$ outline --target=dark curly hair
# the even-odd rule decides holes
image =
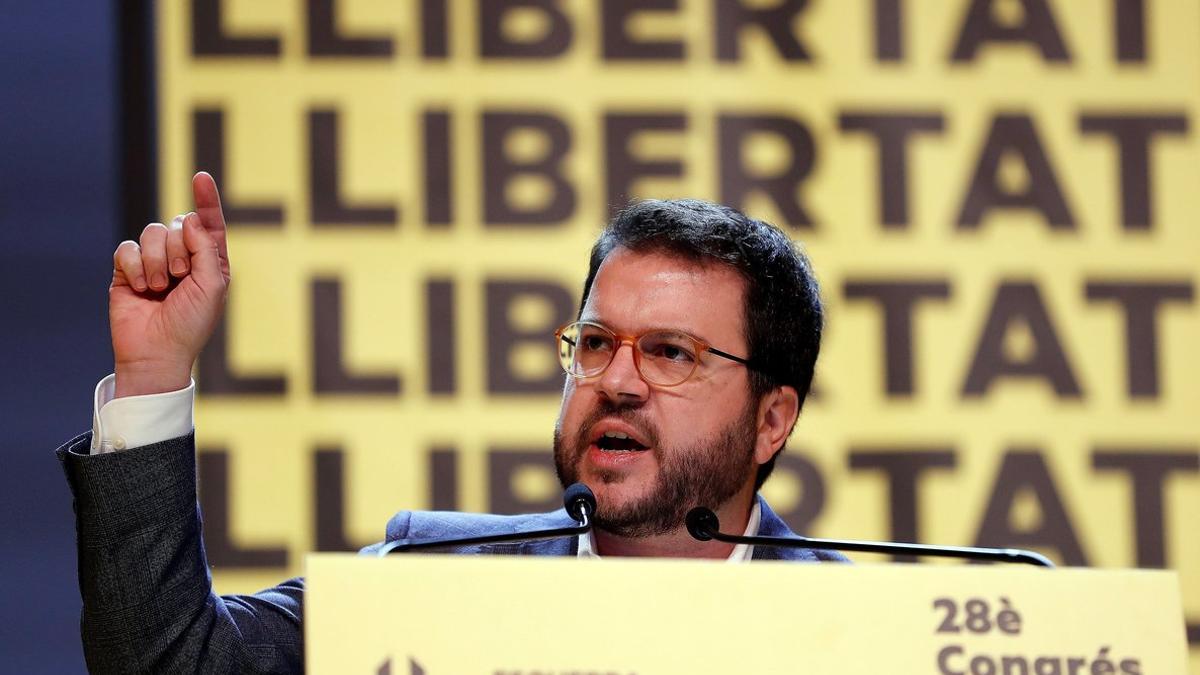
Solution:
[[[823,327],[823,311],[818,285],[807,258],[779,228],[747,216],[732,208],[696,199],[650,200],[634,203],[618,213],[600,235],[592,249],[588,275],[584,285],[580,308],[585,304],[599,268],[608,255],[618,247],[641,253],[660,252],[701,264],[720,263],[735,269],[747,282],[744,310],[745,339],[749,347],[751,400],[757,400],[777,387],[790,386],[798,392],[801,408],[810,390]],[[776,455],[758,468],[755,488],[760,488],[773,469]]]

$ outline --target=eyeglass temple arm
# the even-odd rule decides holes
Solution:
[[[753,367],[750,361],[709,346],[706,351],[713,354],[733,361],[749,367]]]

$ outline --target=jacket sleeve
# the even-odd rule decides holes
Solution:
[[[74,496],[80,589],[83,602],[81,625],[84,652],[89,670],[95,673],[158,672],[186,673],[303,672],[302,610],[304,591],[303,579],[296,578],[256,594],[243,596],[215,596],[203,546],[201,516],[197,501],[194,438],[193,434],[138,448],[99,455],[89,455],[90,432],[65,443],[57,452]]]

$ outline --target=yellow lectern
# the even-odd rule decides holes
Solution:
[[[305,619],[308,672],[404,675],[494,675],[763,673],[993,675],[1185,675],[1187,653],[1178,582],[1175,572],[1142,570],[1044,569],[1023,566],[851,565],[768,562],[744,564],[690,560],[579,559],[488,556],[401,555],[383,559],[337,554],[308,556]]]

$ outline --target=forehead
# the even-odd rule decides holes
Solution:
[[[684,330],[719,347],[734,348],[744,345],[742,331],[746,282],[739,273],[727,265],[692,261],[663,252],[635,252],[622,247],[609,254],[599,268],[582,313],[582,319],[598,321],[621,333],[637,333],[658,328],[672,328]]]

